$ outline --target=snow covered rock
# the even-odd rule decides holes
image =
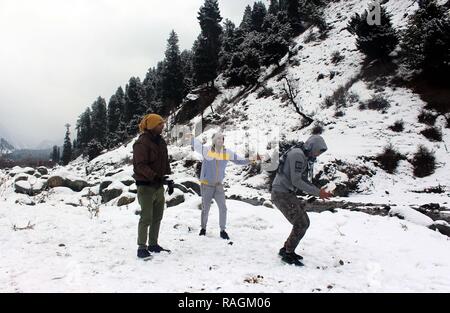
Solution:
[[[46,167],[42,166],[41,166],[37,168],[37,172],[38,172],[42,175],[47,175],[48,173],[48,169]]]
[[[19,166],[14,166],[9,173],[10,176],[13,177],[17,175],[17,174],[21,174],[24,173],[29,175],[33,175],[35,172],[34,168],[28,167],[23,168]]]
[[[105,189],[103,190],[101,194],[103,204],[104,203],[106,203],[120,196],[124,191],[126,186],[120,182],[116,181],[111,184]]]
[[[413,223],[424,226],[428,227],[433,224],[433,220],[429,217],[411,208],[402,206],[398,206],[400,207],[395,207],[390,210],[389,212],[389,216],[395,216]]]
[[[176,206],[186,201],[183,193],[181,190],[175,189],[174,188],[174,193],[171,195],[166,196],[166,201],[167,207],[171,207]]]
[[[118,198],[117,206],[124,206],[133,203],[136,199],[136,195],[130,193],[126,193],[126,194],[121,195],[119,199]]]
[[[89,187],[89,184],[84,180],[78,177],[72,176],[68,176],[64,177],[63,175],[52,175],[48,180],[48,185],[50,188],[61,187],[66,187],[71,189],[74,191],[79,192],[83,190],[84,188]]]
[[[15,192],[32,196],[39,194],[47,187],[47,183],[43,180],[37,179],[35,182],[27,180],[20,180],[14,183]]]

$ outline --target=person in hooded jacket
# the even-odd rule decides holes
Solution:
[[[291,233],[280,250],[279,254],[284,262],[300,266],[304,266],[300,260],[304,258],[294,252],[309,227],[310,223],[303,200],[297,198],[296,191],[300,190],[308,194],[319,197],[322,199],[328,199],[333,195],[324,189],[320,189],[312,184],[309,180],[308,176],[312,171],[312,167],[317,157],[327,150],[327,146],[321,135],[313,135],[300,147],[295,147],[289,150],[285,156],[283,161],[280,165],[275,178],[272,184],[271,200],[293,226]]]

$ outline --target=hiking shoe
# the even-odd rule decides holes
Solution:
[[[201,229],[200,234],[199,232],[199,236],[205,236],[206,234],[206,230],[205,229]]]
[[[282,261],[288,264],[292,265],[292,264],[296,266],[304,266],[304,264],[292,253],[287,253],[282,257]]]
[[[137,257],[143,259],[148,258],[152,255],[150,253],[147,249],[141,248],[137,250]]]
[[[287,248],[283,247],[279,250],[279,254],[282,258],[285,254],[286,256],[286,249]],[[297,254],[294,252],[292,252],[293,256],[297,258],[298,260],[302,260],[303,258],[302,256]]]
[[[171,251],[167,249],[165,249],[158,245],[153,245],[148,247],[148,251],[156,253],[159,253],[163,251],[166,252],[170,253]]]
[[[221,231],[220,233],[220,237],[223,239],[228,240],[230,239],[226,231]]]

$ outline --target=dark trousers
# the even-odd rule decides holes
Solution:
[[[272,191],[271,197],[272,201],[275,205],[283,214],[287,219],[293,226],[292,230],[284,245],[288,253],[294,252],[310,225],[310,221],[306,212],[305,206],[302,200],[298,198],[294,193],[284,193],[276,192]]]
[[[138,194],[138,200],[141,207],[140,219],[138,226],[138,238],[137,243],[140,248],[147,248],[147,235],[148,237],[148,245],[157,245],[161,220],[163,216],[165,202],[164,193],[164,188],[162,187],[157,188],[150,186],[137,186]]]

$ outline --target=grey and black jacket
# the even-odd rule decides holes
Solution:
[[[308,174],[312,165],[310,161],[313,155],[320,155],[328,149],[324,139],[319,135],[313,135],[304,143],[303,148],[293,148],[287,153],[285,161],[281,166],[282,166],[278,171],[272,185],[272,191],[285,193],[300,190],[311,195],[319,196],[320,192],[320,189],[313,185],[308,179]]]

